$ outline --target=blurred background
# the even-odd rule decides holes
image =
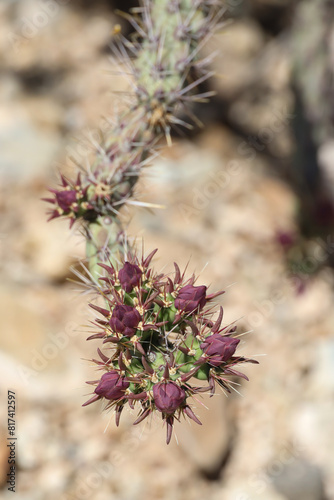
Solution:
[[[243,337],[241,352],[260,361],[260,365],[244,368],[251,382],[241,382],[238,394],[199,399],[195,408],[204,426],[185,423],[176,426],[172,445],[165,446],[165,432],[157,415],[149,424],[131,427],[136,415],[125,411],[120,427],[97,405],[80,408],[90,392],[84,381],[96,378],[88,360],[96,353],[94,342],[85,343],[87,326],[94,316],[87,308],[88,297],[79,295],[69,268],[85,255],[83,240],[75,230],[69,233],[67,221],[46,223],[46,205],[40,200],[55,183],[60,170],[71,176],[75,161],[85,164],[108,116],[111,120],[122,95],[113,93],[128,88],[124,77],[109,73],[116,70],[110,47],[114,25],[121,22],[123,34],[130,34],[130,26],[115,14],[116,7],[125,10],[136,5],[136,1],[42,0],[0,0],[0,311],[2,335],[0,341],[0,485],[2,498],[9,498],[6,395],[8,389],[15,391],[17,406],[17,499],[28,500],[128,500],[151,499],[196,500],[327,500],[334,499],[334,341],[333,337],[334,189],[334,2],[327,0],[226,0],[226,28],[204,48],[204,55],[219,49],[213,66],[218,75],[207,85],[218,92],[211,102],[193,109],[204,126],[189,133],[175,133],[173,149],[164,148],[139,185],[137,198],[168,206],[154,213],[139,208],[126,215],[130,233],[144,238],[146,252],[159,247],[155,268],[172,269],[173,261],[201,274],[198,284],[210,284],[210,290],[227,289],[220,302],[224,306],[226,323],[238,319],[239,332],[251,332]]]

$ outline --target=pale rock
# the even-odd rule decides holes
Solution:
[[[280,473],[272,478],[273,483],[278,492],[282,494],[287,500],[325,500],[322,475],[320,469],[312,464],[302,460],[299,460],[284,466]]]
[[[210,51],[218,50],[218,54],[213,62],[213,68],[217,70],[218,76],[214,78],[214,86],[217,91],[226,98],[232,98],[254,78],[253,73],[253,67],[255,59],[263,47],[264,43],[264,38],[262,33],[258,26],[250,20],[240,20],[231,24],[220,34],[215,35],[210,43]]]
[[[36,126],[32,117],[21,108],[12,104],[9,106],[1,109],[0,117],[0,143],[2,144],[0,156],[0,177],[4,177],[8,180],[14,181],[18,183],[22,183],[39,176],[45,174],[51,162],[55,160],[57,154],[60,150],[61,143],[59,135],[43,129]],[[33,150],[34,154],[30,154]]]
[[[182,425],[176,427],[176,432],[181,448],[189,460],[195,464],[202,471],[210,476],[218,474],[231,447],[235,430],[232,419],[232,398],[226,398],[217,387],[217,394],[211,398],[208,395],[198,396],[198,402],[196,406],[192,405],[192,409],[203,425],[201,426],[186,417],[187,422],[182,422]]]
[[[36,480],[36,488],[38,489],[50,491],[51,490],[54,495],[63,491],[67,485],[71,472],[66,462],[57,460],[52,460],[54,461],[44,464],[39,471]]]
[[[6,289],[2,285],[0,288],[0,314],[4,335],[1,336],[0,345],[0,349],[6,353],[15,357],[18,362],[24,363],[28,363],[31,357],[30,350],[43,342],[45,334],[45,329],[41,317],[26,302],[26,291],[19,287],[11,286]]]
[[[235,481],[231,481],[224,489],[213,496],[213,500],[232,500],[230,499],[239,500],[288,500],[285,496],[278,493],[266,479],[259,473],[257,480],[255,475],[251,477],[247,480],[247,477],[239,478]]]

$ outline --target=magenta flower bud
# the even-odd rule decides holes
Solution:
[[[120,333],[128,337],[132,337],[135,333],[136,328],[141,320],[141,317],[137,309],[131,306],[127,305],[116,305],[113,310],[111,318],[109,322],[111,327],[115,332]]]
[[[140,280],[142,275],[142,271],[137,265],[129,263],[130,262],[125,262],[123,268],[119,271],[118,276],[120,282],[122,287],[125,292],[130,293],[135,286],[139,286]]]
[[[204,340],[200,347],[203,351],[209,358],[209,364],[216,367],[220,366],[223,362],[227,362],[233,355],[240,341],[241,340],[229,337],[225,337],[219,334],[220,333],[215,333]]]
[[[172,414],[184,403],[186,398],[186,394],[184,390],[178,385],[174,382],[170,381],[164,381],[156,384],[153,388],[153,393],[155,405],[159,411],[168,415]]]
[[[121,376],[117,371],[113,370],[102,375],[101,379],[99,383],[94,392],[98,395],[107,399],[112,400],[117,400],[123,397],[126,390],[129,386],[129,382],[125,379],[127,378]]]
[[[57,191],[55,194],[56,200],[58,205],[64,212],[68,212],[72,210],[73,209],[72,205],[77,203],[77,192],[74,190],[64,190],[62,191]]]
[[[283,249],[289,249],[295,243],[296,239],[295,235],[291,232],[287,231],[278,231],[276,235],[276,238],[277,242],[281,245]]]
[[[175,307],[180,310],[190,313],[198,309],[202,309],[206,303],[206,294],[207,286],[200,286],[196,287],[192,285],[186,285],[185,287],[181,288],[175,301]]]

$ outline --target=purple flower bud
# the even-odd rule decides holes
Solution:
[[[64,190],[62,191],[57,191],[55,194],[56,200],[59,207],[65,212],[69,212],[72,208],[72,204],[78,203],[77,202],[77,192],[74,190]]]
[[[129,386],[129,382],[125,379],[127,378],[121,376],[117,371],[113,370],[102,375],[101,379],[99,383],[94,392],[98,395],[107,399],[112,400],[117,400],[123,397],[126,390]]]
[[[187,285],[181,288],[175,301],[175,307],[180,310],[190,313],[198,309],[202,309],[206,303],[206,294],[207,286],[200,286],[196,287],[192,285]]]
[[[186,394],[184,390],[178,385],[174,382],[170,381],[164,381],[156,384],[153,388],[153,393],[155,405],[158,410],[163,413],[170,415],[174,413],[184,402],[186,398]]]
[[[141,269],[137,265],[129,263],[130,262],[125,262],[123,268],[119,271],[118,276],[120,282],[123,289],[128,293],[132,292],[134,287],[139,285],[142,274]]]
[[[122,334],[128,337],[132,337],[135,333],[136,328],[141,320],[141,317],[137,309],[131,306],[127,305],[116,305],[113,310],[111,318],[109,322],[110,326],[114,331]]]
[[[276,235],[276,239],[279,244],[281,245],[284,250],[291,248],[291,246],[295,243],[296,239],[295,235],[291,232],[287,231],[278,231]]]
[[[225,337],[219,334],[220,333],[216,333],[206,338],[204,342],[200,346],[203,351],[209,358],[209,364],[216,367],[220,366],[223,362],[227,362],[233,355],[240,341],[241,340],[229,337]]]

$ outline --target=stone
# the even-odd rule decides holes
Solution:
[[[231,448],[233,438],[235,430],[232,419],[233,397],[226,398],[217,387],[217,394],[211,398],[207,395],[198,396],[197,399],[196,409],[192,404],[192,409],[203,425],[201,426],[191,421],[189,425],[184,425],[183,421],[181,425],[176,425],[175,429],[180,447],[189,460],[208,477],[217,477]]]
[[[59,135],[37,127],[31,117],[20,107],[11,104],[7,107],[0,106],[0,140],[2,144],[0,155],[0,178],[5,176],[7,181],[9,180],[21,183],[37,177],[46,172],[51,162],[55,160],[57,152],[59,152],[61,143],[59,139]],[[34,154],[30,153],[34,150]],[[20,147],[17,147],[18,142]]]
[[[325,500],[322,474],[320,468],[304,460],[297,460],[289,464],[285,465],[272,479],[274,485],[278,492],[285,496],[289,500]]]
[[[4,290],[3,285],[0,289],[0,314],[3,332],[0,341],[0,349],[16,358],[17,361],[24,363],[29,362],[31,357],[29,346],[32,348],[42,343],[44,338],[45,332],[41,317],[30,307],[25,303],[26,293],[18,287],[8,287]]]
[[[214,60],[212,65],[217,72],[217,76],[213,80],[214,87],[220,95],[230,99],[236,96],[241,90],[254,78],[252,66],[257,56],[263,48],[264,44],[264,39],[263,34],[255,22],[249,19],[235,21],[231,24],[220,34],[215,35],[210,43],[210,50],[218,50],[218,54]],[[206,55],[208,55],[208,49],[206,49]]]

